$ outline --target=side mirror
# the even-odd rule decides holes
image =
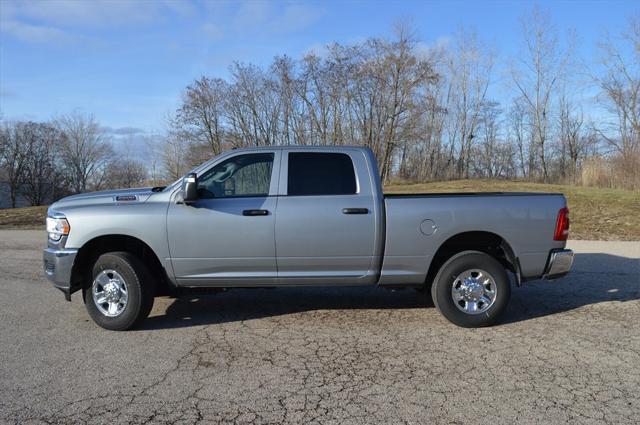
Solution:
[[[188,203],[196,201],[198,197],[197,190],[198,183],[197,182],[197,177],[196,173],[189,173],[183,178],[182,185],[182,190],[178,195],[176,201],[179,203]]]

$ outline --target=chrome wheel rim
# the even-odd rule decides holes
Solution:
[[[474,315],[481,314],[487,311],[494,304],[497,294],[497,287],[494,278],[486,271],[479,269],[469,269],[459,274],[454,281],[451,290],[451,295],[455,305],[461,311],[467,314]]]
[[[128,292],[125,279],[117,272],[111,269],[107,269],[100,272],[93,281],[92,288],[93,301],[97,309],[104,315],[108,317],[117,317],[123,312],[127,305],[128,299]]]

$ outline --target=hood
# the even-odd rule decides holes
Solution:
[[[99,191],[79,194],[66,197],[61,199],[50,206],[50,210],[56,210],[59,208],[74,206],[80,206],[102,204],[129,204],[146,202],[153,193],[152,187],[147,188],[125,189]]]

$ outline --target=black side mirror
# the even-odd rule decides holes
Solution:
[[[182,185],[182,189],[177,198],[177,203],[188,203],[196,201],[198,197],[197,190],[198,184],[197,177],[196,173],[189,173],[183,178]]]

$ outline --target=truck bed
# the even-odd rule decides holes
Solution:
[[[512,251],[521,262],[523,278],[536,278],[542,275],[550,249],[564,247],[564,242],[553,241],[558,211],[567,204],[561,193],[491,192],[463,192],[459,193],[393,194],[384,195],[385,220],[385,244],[381,284],[396,284],[413,279],[417,281],[424,280],[428,265],[439,247],[451,237],[466,232],[480,232],[493,234],[508,242]]]

